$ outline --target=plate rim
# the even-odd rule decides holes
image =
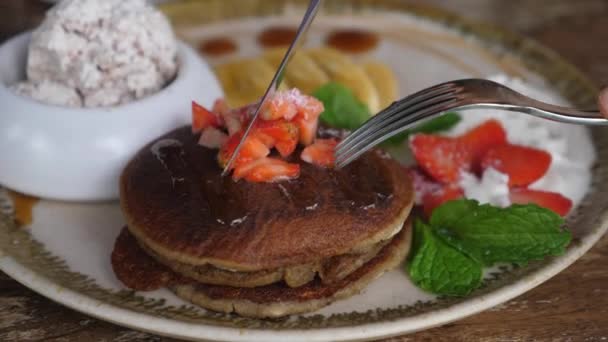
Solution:
[[[305,329],[288,329],[274,330],[270,329],[240,328],[181,321],[138,312],[112,304],[108,304],[92,297],[64,287],[26,267],[0,249],[0,269],[27,287],[48,298],[70,308],[105,321],[143,331],[168,336],[196,340],[203,338],[208,340],[259,341],[281,341],[288,337],[294,341],[326,341],[329,335],[334,340],[355,340],[388,337],[430,328],[472,315],[504,302],[526,292],[552,277],[573,263],[592,247],[608,229],[608,212],[604,212],[598,220],[598,227],[585,236],[564,255],[553,259],[542,267],[518,279],[514,282],[493,291],[450,306],[414,316],[387,321],[340,327],[328,327]],[[505,44],[505,40],[521,44],[565,68],[572,80],[591,93],[597,92],[597,87],[575,67],[554,52],[529,39],[503,29],[499,29],[486,24],[469,21],[446,11],[429,6],[417,6],[405,5],[402,10],[407,14],[442,24],[453,30],[455,25],[467,26],[476,37],[482,30],[503,38],[489,41],[495,45],[508,48],[509,52],[514,53],[513,49]],[[387,0],[372,3],[392,3]],[[168,6],[175,6],[181,3],[177,2]],[[404,321],[409,322],[404,330]],[[304,1],[291,1],[298,4]],[[545,74],[538,72],[546,79]]]

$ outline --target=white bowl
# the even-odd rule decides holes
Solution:
[[[44,104],[14,93],[8,86],[24,79],[28,44],[31,33],[23,33],[7,41],[0,48],[0,184],[20,192],[46,198],[74,201],[88,201],[118,199],[118,180],[122,169],[133,155],[145,144],[166,132],[191,122],[191,99],[210,107],[216,98],[223,96],[221,87],[210,68],[191,48],[180,42],[178,48],[179,70],[175,80],[156,94],[121,106],[105,108],[71,108]]]

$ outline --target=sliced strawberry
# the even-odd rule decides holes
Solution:
[[[300,166],[297,164],[292,164],[279,159],[265,157],[258,159],[249,163],[243,164],[237,167],[234,172],[233,177],[236,180],[244,177],[247,181],[254,182],[271,182],[293,178],[297,178],[300,173]]]
[[[224,123],[229,135],[233,136],[239,132],[243,129],[243,124],[240,117],[239,117],[238,113],[234,112],[235,111],[231,111],[223,115],[223,119]]]
[[[410,175],[413,184],[415,195],[415,199],[417,204],[422,204],[422,200],[427,194],[432,193],[441,189],[442,185],[434,181],[419,168],[417,167],[410,167],[406,168],[406,172]]]
[[[221,147],[226,141],[228,137],[225,133],[218,129],[214,127],[207,127],[203,129],[203,130],[199,139],[198,144],[211,149],[216,149]]]
[[[264,142],[268,147],[276,147],[282,157],[287,157],[296,149],[299,136],[299,131],[297,125],[284,119],[270,121],[260,120],[255,122],[254,131],[251,133]]]
[[[491,119],[474,128],[459,138],[460,140],[468,145],[473,157],[471,169],[479,173],[481,170],[480,166],[482,158],[489,149],[495,146],[503,145],[507,143],[507,136],[506,132],[498,120]]]
[[[295,99],[290,96],[290,92],[276,92],[273,97],[266,102],[260,113],[260,118],[264,120],[274,120],[281,119],[285,118],[289,120],[293,118],[297,113],[297,109],[295,103]]]
[[[469,171],[473,158],[473,154],[468,145],[455,138],[451,138],[434,135],[420,134],[416,134],[410,141],[410,147],[419,166],[436,180],[443,183],[453,183],[458,181],[462,171]]]
[[[254,136],[248,136],[241,148],[238,156],[233,164],[236,167],[267,156],[270,152],[269,148],[259,139]],[[221,167],[225,167],[237,146],[241,138],[243,133],[241,132],[229,137],[225,144],[221,148],[218,156],[218,160]]]
[[[550,154],[544,151],[538,149],[516,145],[507,144],[493,147],[486,152],[481,162],[482,170],[491,167],[509,176],[509,184],[511,187],[518,186],[526,186],[541,178],[546,173],[550,166],[552,158]]]
[[[560,215],[561,216],[566,216],[572,208],[572,201],[558,193],[526,189],[522,188],[523,189],[513,189],[510,193],[510,199],[513,204],[528,204],[532,203],[551,210]]]
[[[300,157],[303,161],[323,167],[333,167],[335,162],[335,148],[338,143],[337,139],[317,139],[314,143],[306,147],[302,152]]]
[[[463,191],[458,187],[454,185],[447,185],[435,191],[427,193],[423,198],[423,211],[427,218],[431,216],[433,210],[448,201],[462,198],[464,195]]]
[[[300,143],[306,146],[310,145],[315,139],[317,131],[318,125],[318,118],[306,120],[303,116],[298,114],[293,121],[298,127],[300,135],[299,139]]]
[[[210,127],[219,127],[220,122],[216,115],[194,101],[192,101],[192,132],[195,133],[199,132],[205,128]]]

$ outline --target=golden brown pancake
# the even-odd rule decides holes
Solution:
[[[126,167],[121,178],[121,205],[131,233],[154,253],[168,260],[191,265],[211,265],[225,270],[249,272],[312,264],[354,251],[367,248],[390,238],[400,230],[412,207],[413,193],[410,179],[398,163],[376,151],[368,153],[341,170],[328,170],[300,161],[296,151],[290,161],[300,163],[302,172],[298,179],[276,183],[251,183],[220,176],[221,171],[216,160],[217,150],[207,149],[197,144],[197,136],[192,134],[188,126],[169,133],[143,148]]]
[[[304,286],[292,288],[281,282],[266,286],[250,288],[210,285],[199,283],[172,272],[166,267],[157,262],[143,251],[134,237],[124,228],[116,242],[112,256],[112,264],[115,272],[119,279],[130,287],[137,290],[143,289],[148,290],[168,286],[180,297],[208,309],[229,313],[237,313],[244,316],[257,317],[276,317],[315,310],[336,300],[348,297],[359,292],[370,282],[386,271],[395,267],[401,263],[409,251],[412,229],[408,220],[402,230],[370,260],[341,280],[330,285],[324,284],[317,278]]]

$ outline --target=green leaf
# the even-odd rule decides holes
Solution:
[[[482,274],[482,268],[480,264],[446,243],[435,235],[431,227],[419,220],[414,224],[414,241],[412,255],[408,267],[410,277],[415,284],[425,290],[438,294],[452,296],[465,296],[481,284]]]
[[[324,123],[335,128],[352,130],[358,127],[366,121],[370,116],[370,112],[366,105],[359,101],[350,89],[338,83],[331,82],[322,86],[315,91],[312,95],[324,104],[325,110],[320,116],[320,120]]]
[[[507,262],[523,264],[533,260],[540,260],[549,255],[562,255],[571,240],[571,233],[561,228],[565,220],[550,210],[532,204],[526,205],[513,205],[507,208],[500,208],[489,205],[480,205],[474,200],[459,200],[448,202],[433,211],[430,222],[438,236],[447,243],[481,263],[489,265],[499,262]]]
[[[383,142],[383,145],[397,145],[403,143],[410,135],[418,133],[427,133],[427,134],[440,132],[445,131],[451,128],[461,121],[461,118],[459,114],[454,112],[447,112],[442,115],[403,132],[392,137]]]

